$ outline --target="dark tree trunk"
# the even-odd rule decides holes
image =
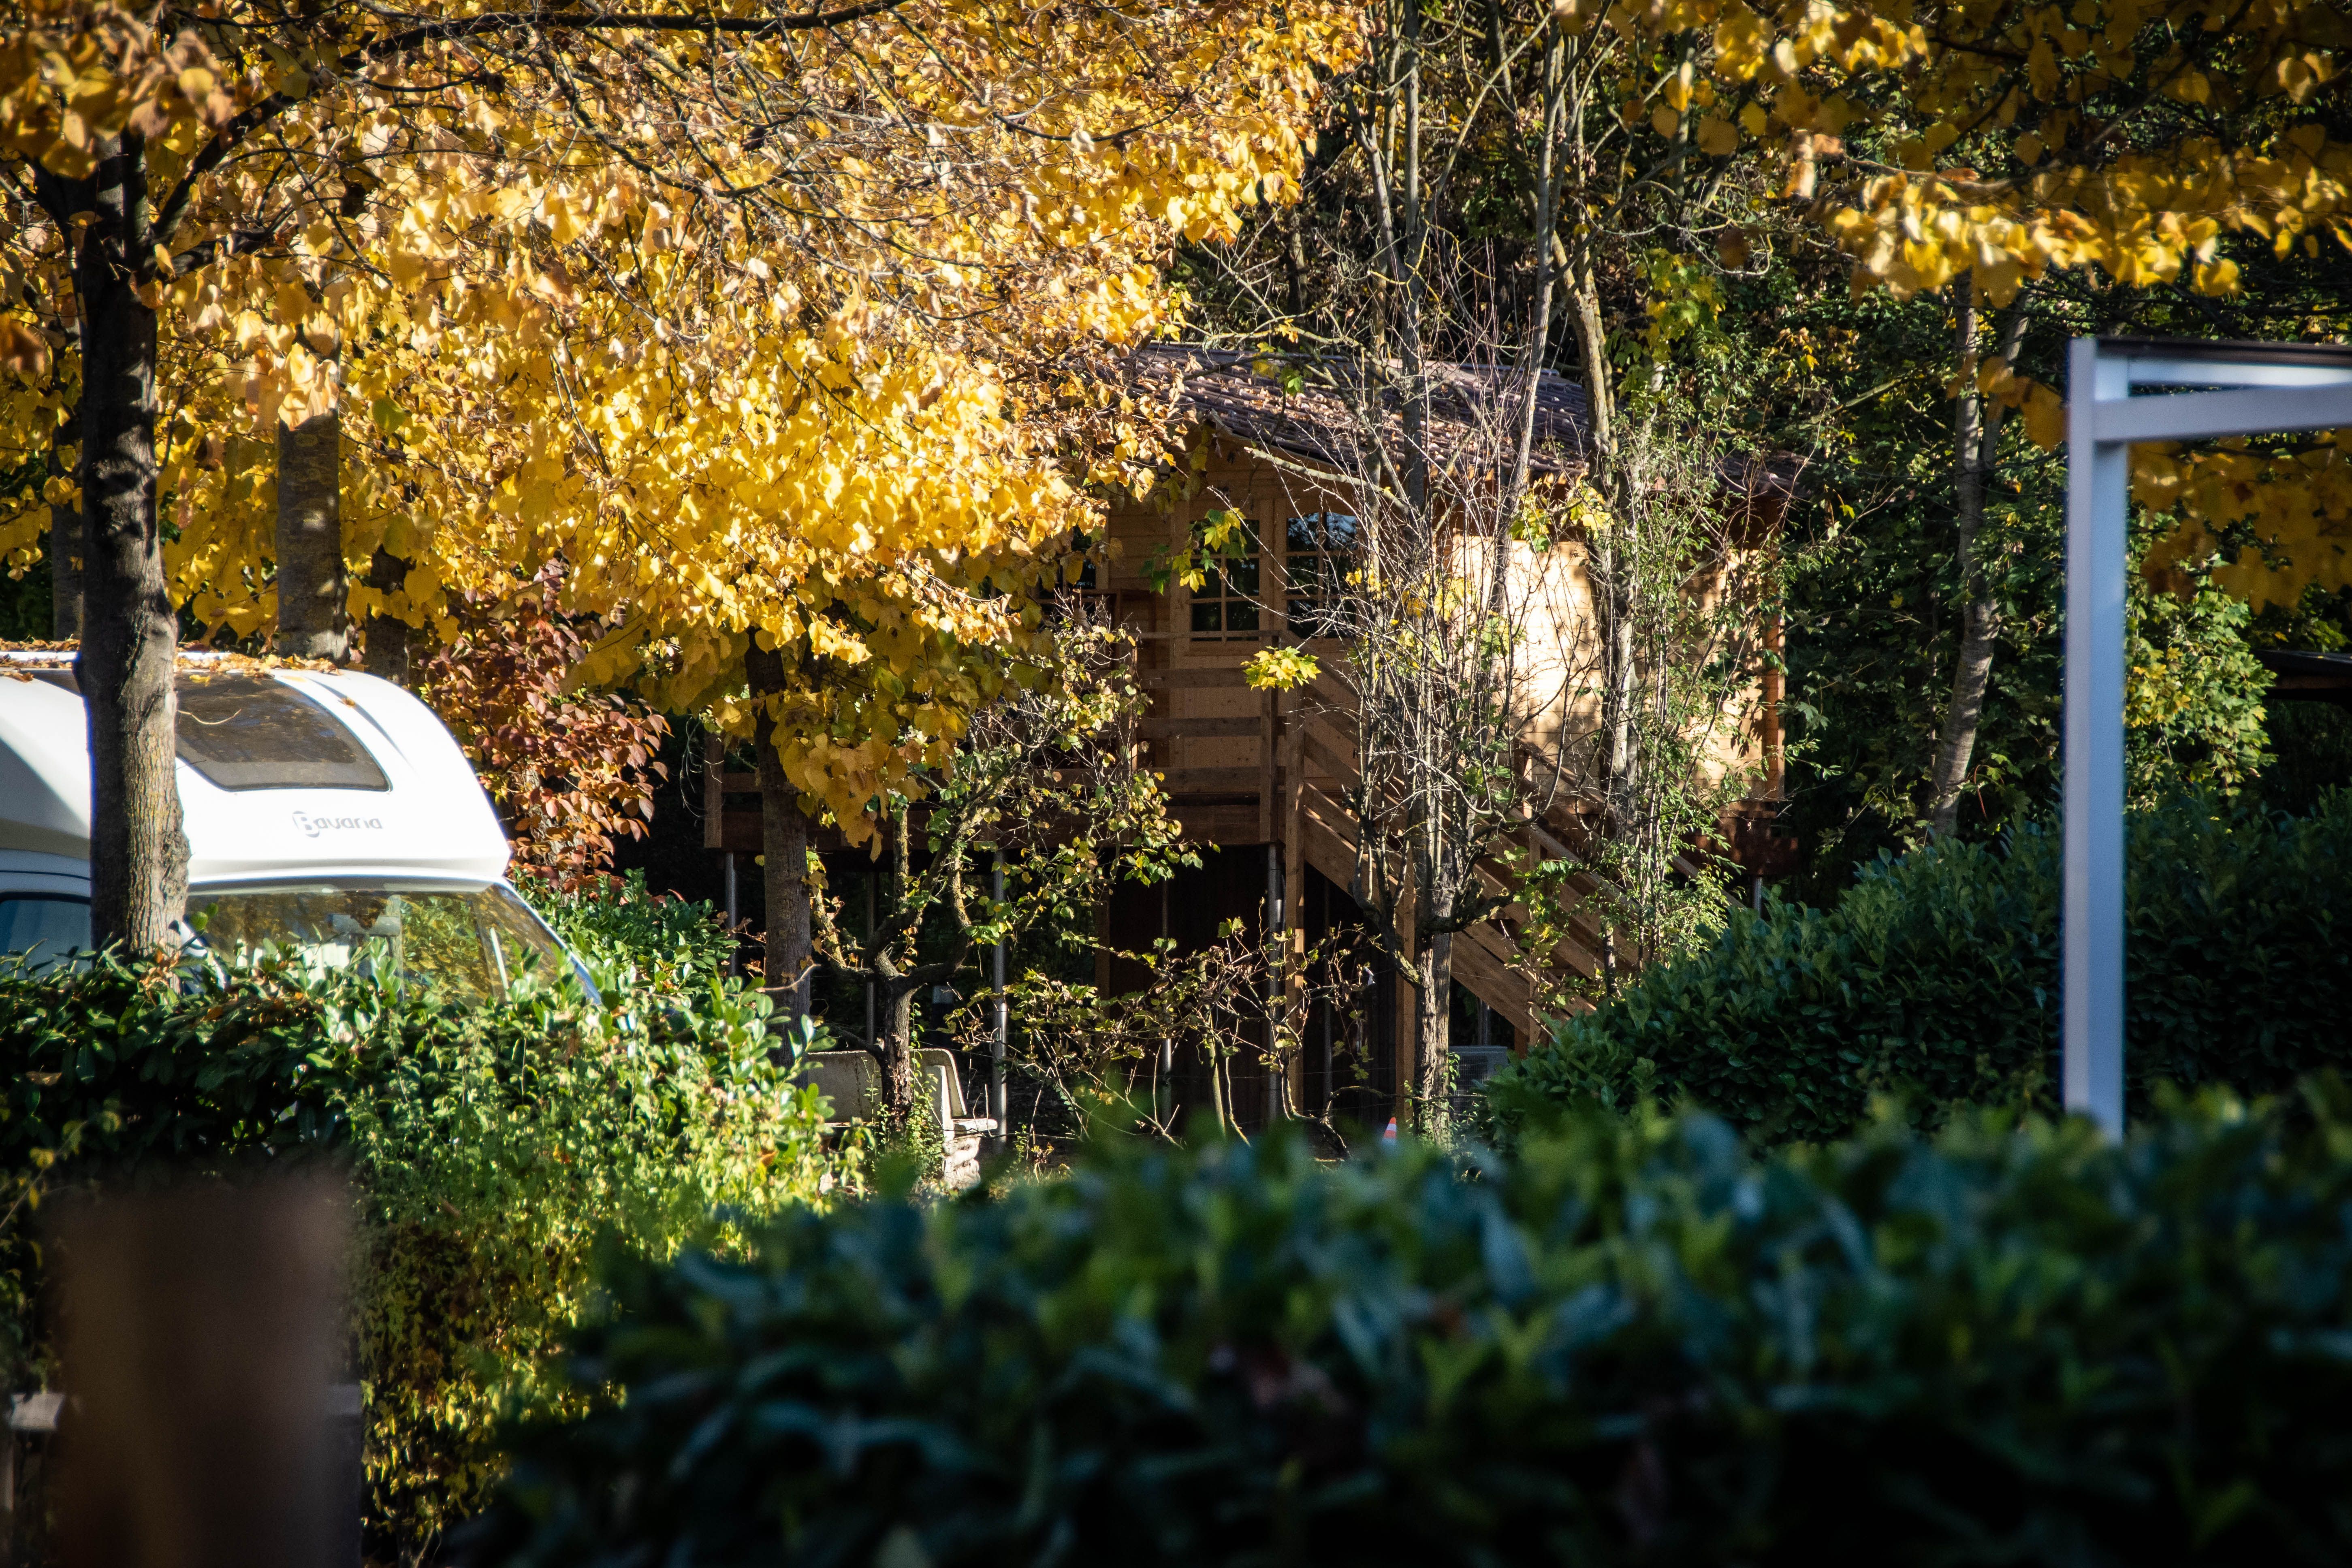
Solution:
[[[1634,563],[1625,532],[1634,525],[1634,511],[1615,443],[1614,384],[1607,356],[1605,321],[1598,291],[1596,265],[1589,235],[1582,238],[1568,284],[1586,392],[1590,424],[1586,449],[1586,479],[1603,496],[1617,521],[1588,544],[1588,564],[1601,648],[1601,836],[1609,844],[1630,845],[1638,831],[1639,738],[1635,724],[1636,659]],[[1629,955],[1621,951],[1618,919],[1611,919],[1601,927],[1600,957],[1605,994],[1615,995]]]
[[[404,687],[409,683],[410,627],[399,618],[372,610],[364,621],[362,657],[366,672]],[[387,595],[403,586],[410,563],[379,547],[372,559],[367,579],[370,587]]]
[[[188,852],[176,786],[173,678],[177,623],[166,590],[157,523],[154,458],[156,316],[137,293],[138,280],[152,264],[142,143],[129,133],[99,165],[75,268],[82,346],[83,636],[75,670],[86,704],[92,774],[91,923],[93,942],[144,951],[167,943],[184,907]]]
[[[775,724],[763,707],[755,721],[755,742],[761,803],[764,886],[768,925],[763,966],[767,992],[789,1020],[796,1022],[807,1014],[813,945],[812,913],[806,875],[808,820],[799,805],[799,790],[787,779],[775,742]],[[754,697],[782,691],[784,685],[783,655],[754,647],[745,653],[746,673]]]
[[[1419,1124],[1425,1137],[1444,1138],[1450,1121],[1451,1108],[1448,1079],[1454,932],[1439,931],[1425,934],[1421,942],[1416,989],[1414,1028],[1419,1071]]]
[[[278,429],[276,546],[278,613],[276,650],[282,655],[343,664],[350,658],[348,586],[340,510],[341,426],[339,415],[331,411]]]
[[[1999,606],[1985,578],[1979,544],[1988,477],[1996,462],[2000,405],[1988,403],[1978,388],[1978,307],[1972,294],[1963,299],[1958,313],[1958,336],[1961,388],[1956,411],[1954,447],[1956,551],[1962,601],[1960,647],[1950,700],[1931,771],[1929,825],[1938,837],[1953,833],[1981,724],[1984,704],[2001,626]],[[2026,317],[2021,299],[2003,321],[2000,352],[2004,361],[2013,360],[2021,343]]]
[[[885,1114],[895,1128],[905,1129],[918,1107],[918,1098],[911,1043],[912,1013],[918,985],[903,984],[887,989],[884,1000],[884,1021],[879,1054]]]

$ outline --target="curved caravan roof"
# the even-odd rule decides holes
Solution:
[[[509,857],[505,835],[469,764],[440,721],[415,697],[389,682],[357,672],[272,665],[225,656],[185,654],[179,660],[178,776],[194,883],[366,876],[486,882],[502,877]],[[86,717],[68,650],[0,651],[0,856],[30,871],[52,857],[85,868],[89,853],[90,780]]]

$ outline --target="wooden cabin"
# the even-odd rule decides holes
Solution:
[[[1248,688],[1242,667],[1269,643],[1305,647],[1328,666],[1347,657],[1345,647],[1312,636],[1314,597],[1338,569],[1331,522],[1355,513],[1346,429],[1364,406],[1265,373],[1250,356],[1160,344],[1134,362],[1147,390],[1175,407],[1189,431],[1194,466],[1189,484],[1110,510],[1110,549],[1090,574],[1109,615],[1133,637],[1152,710],[1141,731],[1188,837],[1213,847],[1202,868],[1163,889],[1128,889],[1107,916],[1110,945],[1136,952],[1160,935],[1189,947],[1233,919],[1256,932],[1277,918],[1301,952],[1353,920],[1355,740],[1346,689],[1328,677],[1284,695]],[[1383,1122],[1413,1077],[1411,990],[1402,978],[1375,963],[1342,1008],[1319,1002],[1307,1022],[1305,1059],[1292,1066],[1294,1101],[1311,1110],[1337,1101],[1359,1121]],[[1539,1027],[1528,981],[1511,967],[1518,947],[1509,931],[1489,923],[1456,938],[1454,1047],[1467,1081],[1528,1044]],[[1755,775],[1753,796],[1725,815],[1718,848],[1760,876],[1793,868],[1794,844],[1771,831],[1780,784],[1777,677],[1760,678],[1719,740],[1711,766]],[[1550,546],[1551,561],[1515,560],[1514,572],[1548,571],[1527,624],[1551,646],[1532,661],[1538,673],[1566,674],[1591,650],[1582,542],[1566,538]],[[1246,516],[1259,547],[1253,561],[1193,590],[1156,591],[1149,567],[1158,553],[1178,549],[1212,510]],[[1572,481],[1585,440],[1585,397],[1574,382],[1546,373],[1535,392],[1538,477]],[[1727,503],[1745,509],[1755,544],[1769,549],[1792,489],[1787,470],[1761,466],[1727,476]],[[1553,679],[1533,699],[1526,733],[1530,763],[1594,713],[1571,679]],[[1503,378],[1466,367],[1446,367],[1436,419],[1473,424]],[[1586,826],[1565,800],[1522,829],[1520,847],[1540,858],[1573,858]],[[1234,1107],[1249,1122],[1275,1087],[1246,1072],[1234,1082]],[[1552,958],[1592,974],[1596,942],[1569,942]],[[1109,966],[1106,986],[1141,982]],[[1197,1081],[1181,1091],[1205,1101]]]
[[[1267,645],[1305,646],[1328,665],[1346,658],[1346,647],[1313,637],[1312,604],[1339,566],[1341,525],[1355,513],[1343,433],[1363,406],[1265,374],[1249,356],[1155,344],[1129,361],[1139,395],[1177,411],[1192,461],[1187,480],[1110,509],[1108,547],[1089,564],[1081,592],[1132,637],[1150,709],[1139,739],[1203,865],[1159,888],[1126,887],[1102,917],[1108,945],[1134,953],[1166,937],[1186,952],[1207,944],[1229,920],[1260,940],[1272,920],[1289,932],[1286,951],[1302,953],[1355,922],[1356,834],[1349,805],[1356,745],[1347,690],[1328,675],[1290,694],[1251,689],[1242,667]],[[1345,976],[1323,975],[1286,1087],[1291,1103],[1378,1127],[1402,1107],[1401,1087],[1413,1083],[1411,989],[1391,966],[1373,962]],[[1509,930],[1489,923],[1456,938],[1454,1044],[1465,1084],[1531,1041],[1541,1024]],[[1780,789],[1777,679],[1766,675],[1744,699],[1712,765],[1754,775],[1754,795],[1724,816],[1719,848],[1760,875],[1791,869],[1794,845],[1770,831]],[[1539,667],[1563,671],[1589,652],[1581,542],[1565,538],[1512,569],[1551,574],[1530,626],[1553,644]],[[1212,1085],[1207,1057],[1188,1042],[1171,1042],[1161,1078],[1180,1105],[1201,1107],[1220,1097],[1245,1127],[1271,1117],[1284,1089],[1249,1056],[1230,1061],[1227,1082]],[[1197,589],[1154,587],[1154,557],[1181,549],[1208,513],[1231,510],[1252,522],[1257,550]],[[1546,373],[1536,390],[1538,477],[1572,481],[1584,443],[1585,397],[1575,383]],[[1790,490],[1787,474],[1761,468],[1726,478],[1728,503],[1747,510],[1758,545],[1768,549]],[[711,847],[754,848],[759,838],[756,798],[723,812],[722,789],[753,783],[713,773],[708,817]],[[1566,680],[1531,710],[1527,738],[1531,757],[1593,715]],[[1467,426],[1496,398],[1499,377],[1449,366],[1436,417]],[[1518,847],[1539,857],[1573,858],[1586,827],[1566,801],[1522,828]],[[1133,963],[1105,960],[1097,979],[1107,992],[1139,988],[1148,979]],[[1597,940],[1564,942],[1553,960],[1594,973]]]

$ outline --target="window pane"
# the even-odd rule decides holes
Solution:
[[[1286,526],[1286,548],[1293,552],[1315,551],[1320,547],[1320,532],[1316,516],[1289,518]]]
[[[544,981],[558,981],[569,973],[569,962],[557,942],[520,899],[502,888],[491,887],[476,896],[477,913],[493,941],[504,974],[509,984],[527,972]]]
[[[400,925],[399,974],[447,995],[478,999],[497,995],[502,987],[471,899],[461,894],[395,895]]]
[[[1251,596],[1257,593],[1259,586],[1259,561],[1255,556],[1228,563],[1225,574],[1228,584],[1227,596]]]
[[[176,755],[216,787],[230,790],[302,786],[383,791],[390,786],[380,768],[351,731],[307,695],[272,679],[244,674],[183,675],[177,680]],[[79,695],[79,687],[70,668],[33,671],[34,678]]]
[[[1225,614],[1226,628],[1229,632],[1254,632],[1259,629],[1260,609],[1256,604],[1239,601],[1228,602]]]
[[[1196,597],[1191,605],[1191,628],[1193,633],[1214,632],[1221,629],[1222,605],[1215,601],[1203,601]]]
[[[402,978],[458,998],[479,1000],[498,994],[499,981],[473,907],[474,896],[456,891],[397,892],[315,886],[192,898],[192,912],[203,913],[202,938],[210,948],[253,951],[271,942],[326,965],[389,963]]]
[[[26,972],[47,968],[72,952],[89,949],[90,932],[88,902],[68,897],[25,894],[0,898],[0,966],[22,954]]]
[[[1358,542],[1359,520],[1352,515],[1324,513],[1321,518],[1326,548],[1336,552],[1344,552],[1354,548]]]
[[[378,791],[388,790],[388,780],[357,740],[323,708],[285,684],[263,676],[183,677],[178,685],[177,755],[215,786],[228,791],[300,786]]]

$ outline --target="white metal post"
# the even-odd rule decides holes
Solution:
[[[2063,1093],[2067,1109],[2086,1112],[2113,1136],[2123,1128],[2125,617],[2128,447],[2097,438],[2099,404],[2129,395],[2126,365],[2102,357],[2095,338],[2072,343],[2069,367],[2070,451],[2064,681],[2063,956]]]
[[[2278,344],[2084,338],[2071,343],[2069,363],[2069,478],[2063,754],[2063,1024],[2064,1101],[2068,1110],[2087,1114],[2113,1137],[2124,1131],[2125,968],[2125,620],[2130,444],[2136,441],[2185,440],[2352,426],[2352,347],[2334,344]],[[2135,400],[2138,386],[2216,388]]]

